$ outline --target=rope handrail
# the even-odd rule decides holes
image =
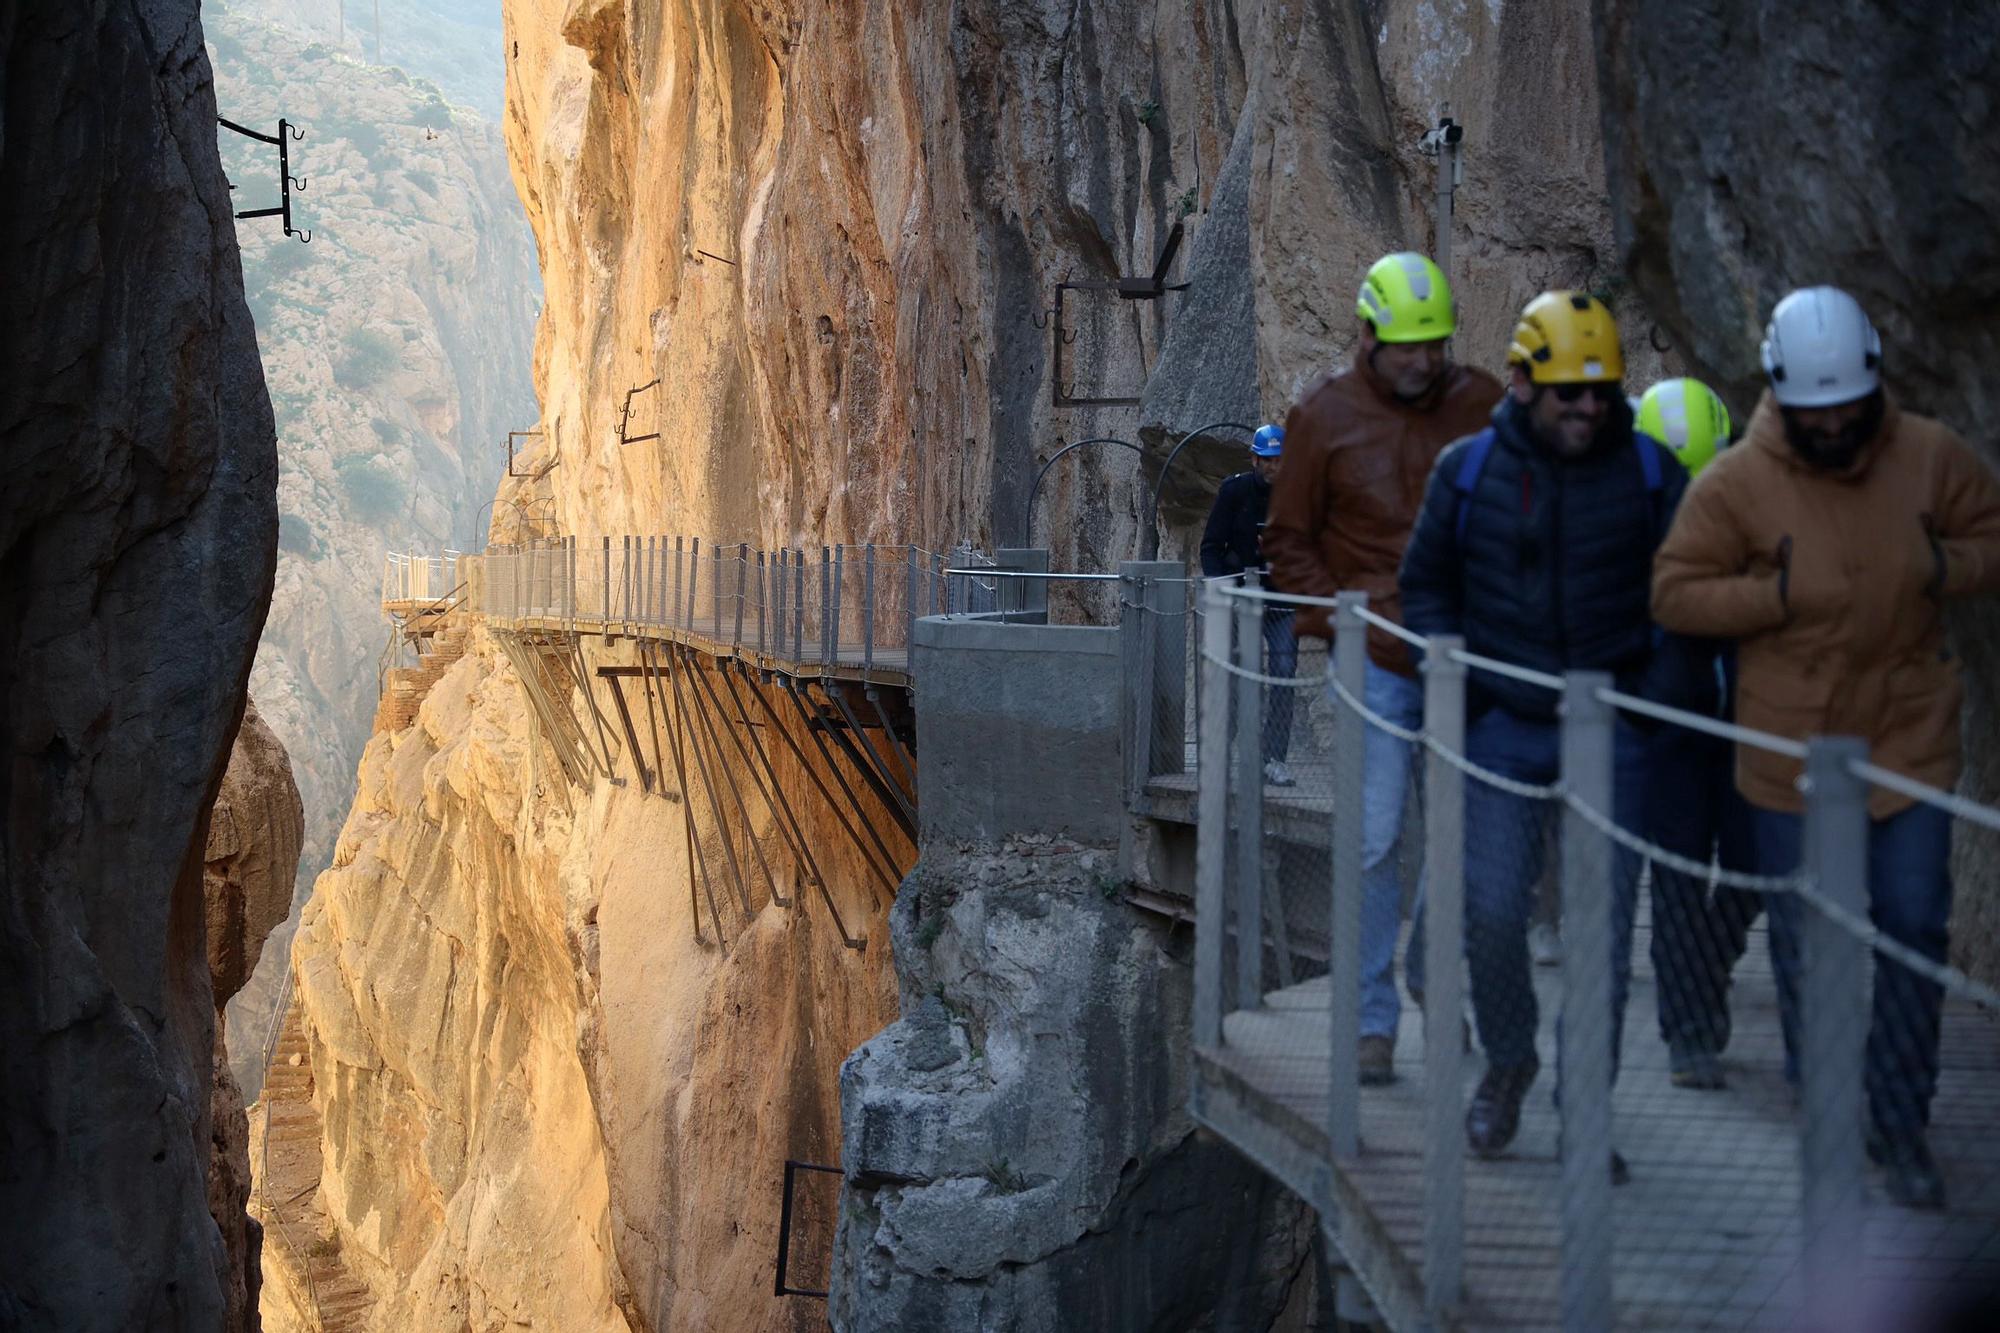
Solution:
[[[1857,760],[1849,763],[1848,769],[1856,777],[1936,808],[1992,831],[2000,831],[2000,811],[1945,791],[1867,761]]]
[[[1524,799],[1560,801],[1605,838],[1656,865],[1691,876],[1713,886],[1758,893],[1789,893],[1836,924],[1873,952],[1901,964],[1954,995],[1996,1013],[2000,1013],[2000,991],[1953,966],[1933,960],[1881,931],[1867,918],[1820,894],[1804,871],[1778,876],[1750,874],[1686,857],[1630,831],[1568,789],[1561,780],[1548,784],[1526,783],[1489,770],[1442,744],[1425,729],[1405,729],[1369,709],[1336,679],[1331,682],[1331,694],[1365,722],[1404,742],[1419,744],[1473,780]],[[1917,798],[1926,792],[1947,808],[1963,806],[1978,812],[1982,825],[1995,813],[1862,760],[1849,765],[1856,776],[1872,781],[1887,777],[1886,785]],[[1255,674],[1204,653],[1203,658],[1249,678]],[[1271,685],[1290,683],[1270,678]]]

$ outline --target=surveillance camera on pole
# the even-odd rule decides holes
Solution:
[[[1460,146],[1465,128],[1449,117],[1447,104],[1440,107],[1439,123],[1420,137],[1420,151],[1427,156],[1434,157],[1438,162],[1435,261],[1449,279],[1450,274],[1451,234],[1454,211],[1454,193],[1462,178],[1462,162]]]

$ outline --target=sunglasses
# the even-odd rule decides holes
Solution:
[[[1600,403],[1608,405],[1616,402],[1624,395],[1620,384],[1596,383],[1580,384],[1562,384],[1547,386],[1559,402],[1572,405],[1588,394]]]

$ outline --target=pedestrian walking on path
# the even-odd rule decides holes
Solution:
[[[1205,578],[1227,577],[1266,567],[1260,541],[1266,522],[1273,480],[1279,474],[1285,431],[1276,424],[1264,424],[1255,433],[1251,447],[1252,469],[1228,477],[1220,487],[1206,523],[1200,549],[1202,571]],[[1270,691],[1263,724],[1263,775],[1273,786],[1291,786],[1296,783],[1286,764],[1293,719],[1293,690],[1280,688]],[[1294,610],[1280,605],[1267,605],[1263,615],[1262,629],[1267,675],[1288,680],[1296,674],[1297,646],[1293,630]]]
[[[1749,929],[1762,909],[1761,896],[1657,863],[1652,866],[1652,961],[1656,973],[1659,1029],[1668,1049],[1671,1082],[1680,1087],[1718,1091],[1727,1085],[1721,1058],[1731,1035],[1729,992],[1732,970],[1745,951]],[[1679,856],[1729,872],[1755,872],[1751,809],[1734,787],[1732,745],[1684,726],[1652,726],[1647,839]],[[1640,401],[1636,429],[1670,447],[1694,478],[1730,443],[1732,422],[1726,407],[1712,389],[1696,379],[1670,379],[1652,386]],[[1735,650],[1728,640],[1664,633],[1647,678],[1645,695],[1656,702],[1720,720],[1732,715]]]
[[[1792,292],[1774,310],[1762,349],[1770,387],[1751,418],[1745,440],[1705,469],[1658,557],[1652,600],[1662,625],[1682,633],[1738,639],[1737,722],[1799,741],[1815,735],[1851,735],[1867,740],[1873,762],[1937,787],[1952,788],[1961,772],[1961,672],[1944,636],[1944,601],[2000,587],[2000,482],[1957,434],[1939,422],[1901,409],[1882,386],[1880,339],[1857,300],[1836,288],[1818,287]],[[1871,1154],[1886,1166],[1890,1197],[1910,1207],[1942,1207],[1945,1189],[1924,1137],[1937,1078],[1942,988],[1890,958],[1877,955],[1866,1065]],[[1938,962],[1946,959],[1951,901],[1949,816],[1880,786],[1870,797],[1870,917],[1882,932]],[[1737,749],[1736,783],[1752,806],[1759,870],[1789,875],[1799,864],[1802,802],[1797,761],[1746,746]],[[1796,1082],[1800,1052],[1799,953],[1804,904],[1788,894],[1768,900],[1789,1073]]]
[[[1433,471],[1400,577],[1405,624],[1419,633],[1462,635],[1469,651],[1551,674],[1584,668],[1610,672],[1624,689],[1637,689],[1652,657],[1654,631],[1647,604],[1653,554],[1686,485],[1686,473],[1670,451],[1633,430],[1633,414],[1622,390],[1624,364],[1616,323],[1600,300],[1560,290],[1540,295],[1523,310],[1509,349],[1511,388],[1486,429],[1446,449]],[[1474,780],[1466,783],[1466,811],[1465,937],[1474,1015],[1488,1063],[1465,1118],[1468,1144],[1480,1156],[1498,1155],[1514,1140],[1524,1096],[1537,1075],[1537,1008],[1526,938],[1553,804]],[[1467,753],[1472,763],[1520,783],[1548,786],[1560,777],[1557,695],[1539,685],[1476,670],[1469,679]],[[1613,1059],[1628,989],[1638,858],[1621,847],[1613,857]],[[1616,727],[1613,817],[1625,828],[1644,828],[1647,795],[1645,738],[1623,720]],[[1613,1179],[1623,1179],[1623,1162],[1611,1153]]]
[[[1481,428],[1503,390],[1489,374],[1451,362],[1446,343],[1456,329],[1456,307],[1443,271],[1421,254],[1389,254],[1369,268],[1356,299],[1361,334],[1351,369],[1326,377],[1293,407],[1286,422],[1286,460],[1275,485],[1264,545],[1276,586],[1284,592],[1328,598],[1343,590],[1367,592],[1371,611],[1391,619],[1400,617],[1396,577],[1433,463],[1447,443]],[[1393,1078],[1392,1052],[1401,1007],[1394,977],[1394,953],[1401,920],[1398,846],[1412,768],[1412,746],[1372,727],[1366,738],[1361,949],[1360,1082],[1383,1085]],[[1406,729],[1421,725],[1422,692],[1407,648],[1392,636],[1371,628],[1364,690],[1366,706]],[[1325,608],[1306,607],[1296,617],[1298,634],[1330,640],[1333,631]]]

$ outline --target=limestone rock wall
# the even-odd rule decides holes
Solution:
[[[258,1305],[260,1229],[246,1211],[252,1182],[244,1101],[227,1057],[223,1005],[239,992],[257,966],[265,940],[288,913],[304,835],[303,807],[286,751],[250,701],[210,814],[203,869],[208,969],[216,1011],[210,1111],[211,1157],[208,1172],[208,1205],[227,1254],[225,1329],[253,1329]]]
[[[680,801],[696,797],[647,795],[636,780],[571,788],[542,739],[513,668],[484,630],[472,631],[464,657],[430,688],[409,727],[378,732],[365,751],[355,807],[303,917],[293,954],[323,1136],[319,1197],[347,1270],[374,1293],[366,1328],[491,1327],[522,1323],[565,1329],[807,1328],[814,1310],[769,1296],[782,1160],[836,1158],[838,1058],[892,1013],[880,916],[828,837],[821,858],[849,925],[872,935],[866,952],[844,950],[803,884],[785,884],[794,907],[776,905],[754,879],[751,914],[722,899],[725,954],[708,922],[691,922]],[[266,1328],[297,1328],[296,1305],[266,1303]],[[759,810],[753,830],[776,859],[782,850]],[[721,846],[705,840],[720,875]]]
[[[0,778],[7,833],[0,859],[0,1233],[0,1325],[29,1330],[213,1329],[226,1326],[231,1259],[208,1208],[215,1006],[207,962],[203,865],[209,812],[243,711],[250,659],[270,595],[276,536],[274,430],[240,278],[230,199],[216,151],[215,101],[193,0],[8,6],[0,15],[0,77],[7,91],[0,141],[0,272],[0,439],[7,441],[0,504],[0,702],[6,760]]]
[[[2000,77],[2000,32],[1990,6],[1965,0],[1909,8],[1862,3],[1648,3],[1596,0],[1612,203],[1632,281],[1695,370],[1726,389],[1733,411],[1746,414],[1762,388],[1757,349],[1771,308],[1788,289],[1815,283],[1835,283],[1857,294],[1882,332],[1886,379],[1905,404],[1943,419],[2000,463],[1993,423],[2000,391],[1991,369],[2000,353],[2000,240],[1989,220],[2000,207],[2000,112],[1989,92]],[[1968,790],[1989,802],[2000,793],[2000,607],[1984,599],[1954,608],[1954,640],[1966,665]],[[2000,895],[1991,891],[2000,845],[1964,829],[1959,835],[1955,948],[1960,959],[1990,977],[2000,976]],[[1701,94],[1726,83],[1728,98]]]
[[[1407,0],[1304,6],[1277,0],[865,0],[845,5],[786,0],[507,0],[505,37],[507,146],[539,250],[546,296],[533,364],[544,435],[492,509],[495,536],[673,533],[774,545],[858,541],[950,548],[1048,541],[1058,568],[1100,570],[1133,553],[1146,526],[1150,473],[1168,443],[1198,426],[1281,416],[1291,396],[1350,354],[1359,274],[1380,252],[1431,243],[1432,172],[1415,143],[1445,99],[1468,129],[1457,238],[1466,360],[1496,365],[1517,307],[1544,285],[1598,286],[1620,303],[1638,379],[1661,367],[1644,313],[1620,290],[1604,196],[1588,7]],[[866,955],[843,952],[817,913],[725,912],[729,953],[695,940],[677,804],[601,778],[571,789],[535,735],[511,665],[479,638],[404,726],[371,740],[347,829],[302,927],[296,960],[325,1141],[324,1197],[345,1261],[376,1291],[379,1327],[534,1318],[582,1328],[805,1327],[820,1310],[767,1297],[781,1160],[839,1157],[839,1059],[939,983],[1003,1034],[1043,1011],[981,990],[995,979],[952,958],[917,958],[893,981],[887,955],[909,949],[824,815],[810,830]],[[943,1299],[1031,1315],[1078,1296],[1083,1268],[1141,1262],[1113,1237],[1181,1215],[1195,1180],[1171,1066],[1146,1070],[1144,1118],[1079,1085],[1074,1116],[1095,1154],[1071,1201],[1109,1230],[1088,1240],[1041,1233],[1029,1272],[1002,1257],[968,1295],[913,1281],[901,1261],[854,1251],[845,1290],[883,1293],[915,1320]],[[1093,961],[1173,989],[1177,965],[1141,927],[1098,914],[1069,865],[1047,867],[1049,910],[1102,943]],[[1136,982],[1084,1012],[1047,995],[1047,1016],[1106,1030],[1047,1066],[1065,1071],[1171,1039],[1165,1008]],[[1303,1252],[1275,1202],[1235,1198],[1229,1206],[1272,1241],[1226,1282],[1254,1327],[1280,1319]],[[875,1181],[881,1225],[956,1201],[989,1230],[1023,1167],[1008,1160],[987,1185],[931,1162],[933,1189]],[[1191,285],[1154,303],[1070,292],[1062,344],[1047,321],[1055,284],[1148,272],[1176,221],[1187,237],[1169,280]],[[1214,478],[1240,467],[1241,447],[1226,431],[1188,455],[1169,495],[1167,553],[1185,552]],[[1190,1252],[1187,1273],[1125,1275],[1160,1286],[1163,1318],[1187,1308],[1188,1274],[1216,1277],[1223,1254]],[[1148,458],[1108,445],[1065,458],[1026,513],[1034,473],[1064,443],[1098,435],[1146,445]],[[1052,948],[1021,890],[993,910],[1025,944]],[[1139,397],[1138,406],[1056,406],[1056,347],[1065,394]],[[1123,1181],[1112,1157],[1136,1133],[1148,1168]],[[627,647],[589,644],[585,667],[626,661]],[[935,1113],[972,1122],[1012,1105],[1002,1100]]]
[[[1313,1215],[1224,1145],[1196,1133],[1186,1113],[1191,940],[1137,914],[1124,903],[1114,855],[1032,838],[984,849],[931,849],[905,884],[892,916],[903,1018],[852,1054],[842,1070],[842,1126],[849,1181],[842,1203],[830,1319],[841,1329],[1270,1328],[1287,1308],[1311,1303]]]

